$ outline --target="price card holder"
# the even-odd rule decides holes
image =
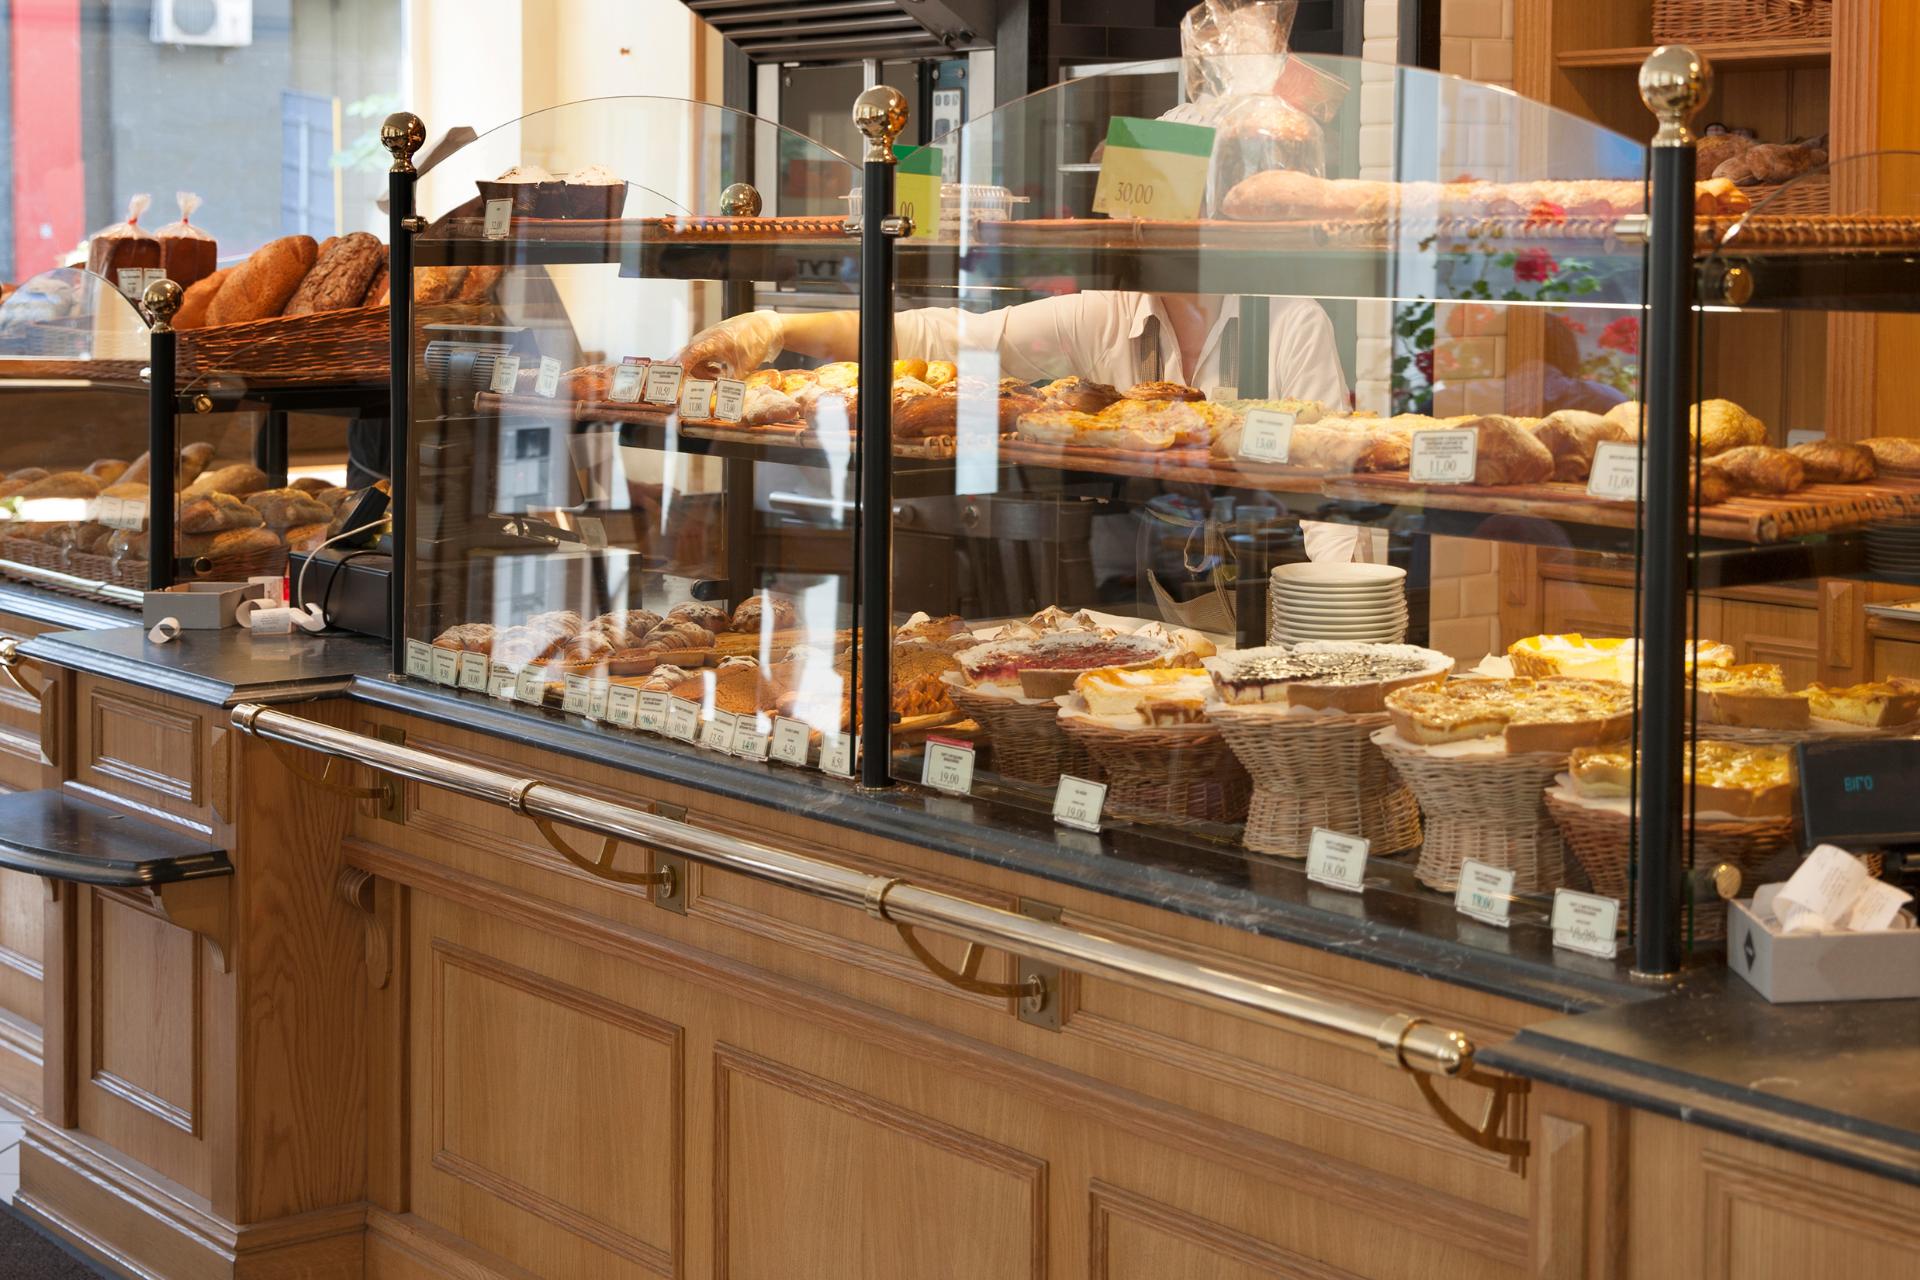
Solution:
[[[514,392],[521,364],[521,358],[513,354],[497,357],[492,367],[488,390],[500,394],[508,394]]]
[[[667,719],[667,735],[675,739],[691,743],[696,741],[700,729],[699,704],[686,699],[670,698]]]
[[[425,680],[433,680],[432,656],[434,651],[431,645],[424,641],[409,639],[405,645],[405,657],[406,673],[409,677]]]
[[[937,147],[896,147],[895,212],[911,218],[913,225],[911,237],[917,239],[937,239],[942,215],[942,153]]]
[[[539,364],[539,369],[535,385],[535,394],[547,398],[554,398],[557,394],[561,372],[560,362],[552,357],[542,357]]]
[[[488,681],[490,666],[487,656],[476,652],[463,652],[459,655],[457,683],[461,689],[484,693],[488,691]]]
[[[142,299],[146,281],[145,270],[141,268],[119,268],[116,273],[116,287],[121,294],[131,301],[138,302]]]
[[[1600,499],[1634,501],[1639,495],[1640,448],[1632,442],[1611,441],[1597,444],[1590,472],[1587,490],[1589,496]]]
[[[1087,832],[1097,833],[1100,829],[1101,816],[1108,789],[1107,784],[1063,774],[1059,779],[1052,810],[1053,819],[1057,824]]]
[[[786,717],[777,717],[774,723],[770,753],[773,760],[798,767],[804,767],[809,763],[810,749],[810,729],[804,722]]]
[[[613,402],[633,404],[639,402],[645,378],[644,367],[634,364],[623,363],[613,371],[607,398]]]
[[[640,694],[636,711],[636,726],[641,730],[662,734],[666,733],[671,707],[671,696],[663,691],[647,691]]]
[[[1249,410],[1245,416],[1241,438],[1240,457],[1248,460],[1280,464],[1285,464],[1289,460],[1291,435],[1296,419],[1294,414],[1271,410]]]
[[[511,229],[514,200],[510,197],[488,199],[485,203],[485,209],[483,231],[484,237],[489,240],[502,240],[507,238]]]
[[[712,413],[712,402],[715,385],[714,381],[702,379],[689,379],[684,382],[679,398],[679,412],[682,419],[708,420]]]
[[[505,663],[495,663],[490,666],[488,690],[491,697],[506,701],[513,701],[515,697],[516,672]]]
[[[678,365],[655,364],[648,367],[644,388],[643,398],[649,404],[672,406],[678,402],[683,370]]]
[[[112,528],[137,532],[145,528],[148,520],[148,505],[146,501],[135,498],[123,499],[102,499],[103,502],[118,502],[118,509],[97,517],[99,522]]]
[[[1509,928],[1515,872],[1510,869],[1499,869],[1471,860],[1465,860],[1462,865],[1455,900],[1456,910],[1480,922],[1502,928]]]
[[[1111,119],[1092,208],[1111,217],[1163,220],[1190,220],[1199,216],[1204,198],[1215,133],[1210,127],[1118,116]]]
[[[925,743],[922,782],[931,788],[954,795],[970,795],[975,763],[975,749],[969,744],[953,740],[931,737]]]
[[[1307,857],[1307,875],[1310,880],[1350,892],[1361,892],[1370,845],[1368,839],[1317,827],[1311,832]]]
[[[546,687],[543,670],[535,665],[522,668],[516,676],[514,690],[514,701],[536,706],[541,706],[545,702]]]
[[[612,684],[606,679],[592,679],[588,685],[588,702],[586,714],[592,720],[603,721],[607,719],[608,701]]]
[[[1556,890],[1551,915],[1552,943],[1556,947],[1609,959],[1615,958],[1618,950],[1618,928],[1620,904],[1616,899],[1561,888]]]
[[[1437,484],[1465,484],[1474,482],[1477,463],[1477,432],[1470,428],[1418,430],[1412,435],[1410,477],[1414,483]]]
[[[737,724],[736,714],[715,710],[701,726],[698,745],[706,749],[728,754],[732,753],[734,732]]]
[[[619,727],[636,728],[639,696],[639,690],[632,685],[616,684],[610,688],[607,699],[606,718],[608,722]]]
[[[432,649],[431,664],[432,678],[435,683],[450,687],[457,687],[460,662],[460,652],[436,647]]]
[[[824,733],[819,765],[822,772],[845,778],[851,778],[853,767],[853,751],[851,735],[847,733]]]
[[[740,422],[744,415],[744,397],[747,385],[741,380],[722,378],[715,383],[713,416],[717,420],[727,422]]]
[[[733,750],[735,755],[745,758],[764,761],[769,758],[771,747],[771,727],[762,716],[742,714],[737,717],[733,738]]]
[[[564,690],[562,704],[563,713],[574,715],[586,715],[589,703],[589,682],[586,676],[568,673],[564,678]]]

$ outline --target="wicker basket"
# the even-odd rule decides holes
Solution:
[[[176,382],[183,388],[218,378],[233,378],[252,384],[294,385],[312,383],[386,383],[389,378],[389,308],[366,306],[183,330],[179,332]]]
[[[1761,728],[1720,724],[1701,721],[1696,728],[1696,735],[1703,740],[1717,740],[1756,746],[1770,745],[1790,747],[1804,742],[1847,741],[1864,742],[1913,736],[1920,724],[1912,724],[1883,729],[1852,726],[1837,729],[1814,726],[1803,728]]]
[[[149,580],[149,566],[147,560],[126,556],[117,558],[75,551],[69,557],[71,568],[67,571],[80,577],[134,590],[145,590]]]
[[[1467,859],[1515,872],[1515,891],[1547,892],[1565,883],[1562,840],[1543,803],[1543,792],[1567,763],[1565,752],[1440,755],[1406,743],[1389,728],[1376,731],[1371,738],[1417,798],[1423,818],[1424,839],[1415,874],[1427,886],[1447,893],[1457,889],[1461,864]]]
[[[1128,729],[1103,725],[1080,716],[1060,716],[1060,725],[1067,737],[1081,746],[1107,777],[1109,788],[1105,810],[1115,817],[1142,819],[1162,824],[1238,822],[1246,818],[1252,783],[1216,728],[1203,726],[1168,729]]]
[[[1828,173],[1822,172],[1802,177],[1788,183],[1770,184],[1757,184],[1743,188],[1755,209],[1764,215],[1787,215],[1791,216],[1826,215],[1832,211],[1831,181]],[[1739,246],[1740,237],[1735,236],[1734,245]]]
[[[1833,23],[1833,0],[1653,0],[1653,44],[1723,41],[1746,42],[1766,38],[1831,38]]]
[[[1369,737],[1389,720],[1385,714],[1307,716],[1290,714],[1283,708],[1224,706],[1210,707],[1208,715],[1252,779],[1253,787],[1244,837],[1245,846],[1258,852],[1304,858],[1315,826],[1367,838],[1373,855],[1389,854],[1417,846],[1421,838],[1419,811],[1413,796]]]
[[[1082,745],[1062,731],[1058,704],[1050,700],[1038,702],[986,694],[948,682],[947,691],[957,711],[980,725],[979,741],[991,746],[991,769],[1007,780],[1053,788],[1063,774],[1099,781],[1105,776]]]

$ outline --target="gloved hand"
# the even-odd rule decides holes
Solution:
[[[784,349],[783,316],[773,311],[752,311],[730,318],[695,335],[675,360],[690,379],[743,378],[777,358]]]

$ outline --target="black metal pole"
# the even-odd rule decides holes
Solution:
[[[178,478],[177,425],[177,335],[170,324],[183,294],[176,282],[164,280],[151,285],[143,298],[153,319],[150,335],[148,453],[149,462],[147,530],[148,552],[148,590],[164,590],[175,583],[175,524]]]
[[[906,123],[906,100],[890,86],[875,86],[859,95],[853,118],[868,141],[863,167],[858,355],[861,371],[856,448],[859,502],[856,514],[856,624],[859,629],[854,673],[861,681],[858,702],[859,782],[866,788],[890,786],[892,709],[891,416],[893,237],[902,229],[893,218],[895,167],[892,145]]]
[[[408,492],[412,458],[410,439],[413,237],[419,227],[414,205],[417,174],[412,158],[424,141],[424,122],[409,112],[392,113],[382,124],[382,143],[394,158],[389,173],[389,381],[388,463],[391,560],[389,571],[389,620],[392,672],[405,672],[407,584],[412,557]]]
[[[1651,54],[1640,74],[1642,96],[1661,121],[1651,152],[1647,331],[1643,339],[1646,419],[1643,425],[1645,526],[1641,634],[1643,680],[1637,826],[1639,854],[1636,900],[1635,971],[1645,977],[1668,977],[1680,969],[1684,885],[1688,550],[1692,322],[1695,148],[1686,124],[1705,99],[1711,76],[1703,60],[1683,46],[1664,46]]]

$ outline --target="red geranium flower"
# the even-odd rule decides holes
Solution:
[[[1614,320],[1604,328],[1598,340],[1600,347],[1616,350],[1628,356],[1637,355],[1640,335],[1638,317],[1629,315]]]
[[[1551,279],[1558,270],[1559,264],[1545,249],[1531,248],[1520,252],[1516,257],[1513,270],[1516,279],[1523,282],[1543,283]]]
[[[1525,220],[1525,226],[1562,224],[1567,221],[1567,212],[1564,207],[1549,201],[1542,200],[1534,205],[1529,211]]]
[[[1569,319],[1563,319],[1562,322],[1569,331],[1577,335],[1585,336],[1588,332],[1588,326],[1585,322]]]
[[[1415,354],[1414,359],[1414,365],[1429,383],[1433,382],[1435,365],[1435,351],[1431,347]]]

